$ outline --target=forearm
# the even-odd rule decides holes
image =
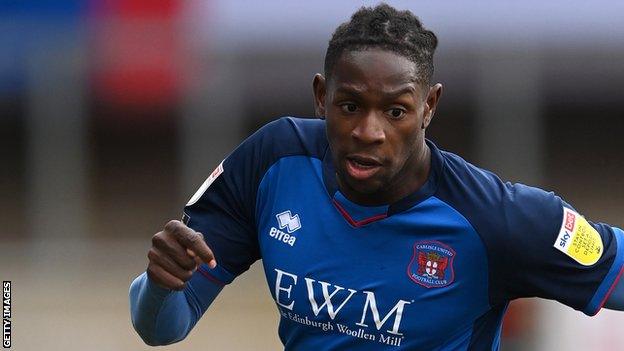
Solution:
[[[219,293],[222,288],[208,281],[200,275],[194,274],[183,291],[173,291],[159,287],[148,278],[147,274],[143,273],[132,282],[130,289],[130,301],[131,317],[134,328],[146,344],[154,346],[170,344],[184,339]]]

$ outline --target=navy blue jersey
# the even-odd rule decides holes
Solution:
[[[212,174],[185,208],[185,221],[192,228],[202,233],[220,265],[212,271],[204,264],[197,273],[216,284],[227,284],[250,267],[256,260],[262,259],[269,288],[280,315],[279,335],[287,350],[347,350],[481,350],[498,348],[503,315],[510,300],[521,297],[539,297],[556,300],[589,315],[597,313],[617,281],[623,266],[622,231],[607,225],[588,222],[558,196],[533,187],[502,182],[497,176],[474,166],[454,154],[442,151],[428,141],[432,164],[428,180],[418,191],[392,204],[370,207],[351,202],[339,191],[323,120],[282,118],[265,126],[240,145]]]

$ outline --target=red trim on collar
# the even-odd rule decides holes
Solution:
[[[335,206],[341,214],[348,222],[350,224],[355,227],[360,227],[373,222],[386,218],[387,214],[385,213],[372,216],[359,221],[354,220],[346,210],[340,204],[337,200],[333,199],[331,200]]]

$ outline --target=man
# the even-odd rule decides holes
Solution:
[[[510,184],[452,154],[440,150],[424,137],[442,92],[442,85],[430,83],[437,40],[409,11],[399,12],[385,4],[372,8],[362,8],[335,31],[326,52],[324,75],[316,74],[313,83],[317,120],[282,118],[265,126],[245,141],[217,167],[186,206],[183,223],[171,220],[153,239],[148,269],[132,283],[130,294],[133,325],[149,345],[161,345],[183,340],[223,287],[262,258],[268,284],[281,317],[279,335],[287,350],[357,349],[472,350],[498,349],[501,321],[510,299],[533,296],[554,299],[592,316],[604,305],[621,310],[624,293],[617,283],[624,263],[623,232],[608,225],[590,223],[554,194],[520,184]]]

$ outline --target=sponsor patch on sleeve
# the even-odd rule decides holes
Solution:
[[[208,177],[189,201],[186,206],[190,206],[196,203],[210,186],[224,171],[223,164],[223,160],[216,168]]]
[[[601,258],[603,251],[603,244],[600,234],[588,223],[586,219],[573,210],[564,207],[562,225],[558,236],[553,246],[579,263],[585,266],[589,266],[594,264]]]

